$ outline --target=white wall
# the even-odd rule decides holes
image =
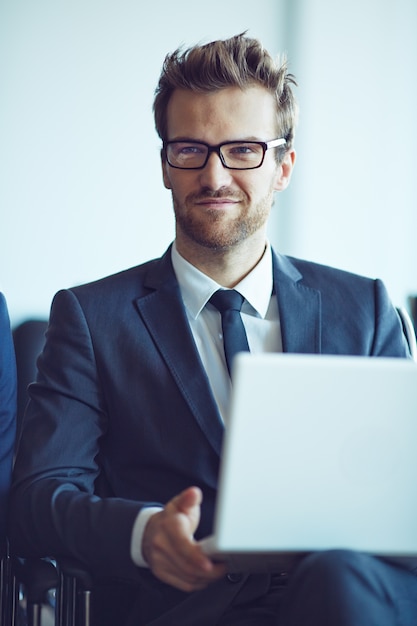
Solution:
[[[349,0],[213,0],[208,4],[188,0],[145,2],[133,0],[0,0],[0,288],[6,295],[14,325],[29,315],[46,316],[52,296],[59,288],[94,279],[161,254],[174,235],[170,195],[162,186],[159,162],[159,142],[153,127],[152,100],[163,57],[179,45],[229,36],[247,29],[274,53],[288,49],[291,69],[298,76],[301,113],[297,142],[298,160],[291,188],[278,197],[271,223],[270,238],[282,251],[385,279],[395,303],[402,304],[409,293],[417,292],[416,212],[417,128],[416,118],[417,4],[414,0]]]
[[[291,207],[288,207],[286,239],[282,247],[293,254],[384,279],[396,304],[406,304],[408,295],[417,293],[417,192],[416,188],[417,154],[417,0],[348,0],[299,0],[292,4],[292,36],[289,50],[300,85],[298,92],[301,105],[300,125],[297,141],[298,161],[292,186]]]
[[[159,160],[159,140],[154,129],[152,110],[153,95],[165,54],[179,46],[233,35],[248,29],[250,36],[260,37],[274,53],[280,49],[281,21],[279,17],[285,0],[213,0],[205,4],[189,0],[143,2],[135,0],[2,0],[0,7],[0,289],[6,294],[13,325],[29,315],[48,315],[51,298],[58,289],[106,275],[161,254],[174,236],[170,193],[163,188]]]

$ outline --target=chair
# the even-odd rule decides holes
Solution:
[[[19,615],[20,611],[19,596],[22,590],[25,603],[25,620],[28,626],[41,626],[42,607],[49,603],[49,592],[58,587],[58,575],[54,562],[44,559],[22,559],[13,555],[9,558],[8,569],[8,574],[11,579],[8,591],[9,601],[9,612],[8,621],[0,622],[9,625],[18,626],[20,620]],[[17,377],[17,434],[21,431],[23,417],[28,398],[27,391],[28,385],[36,378],[36,360],[43,347],[47,325],[47,321],[30,319],[17,326],[13,331],[13,339],[16,357]]]
[[[28,399],[27,389],[29,384],[35,380],[36,376],[36,364],[37,358],[42,350],[45,340],[45,334],[48,324],[46,320],[31,319],[23,322],[13,329],[13,339],[15,351],[17,372],[17,418],[18,434],[20,430],[25,409]]]
[[[12,557],[11,562],[11,566],[13,585],[11,592],[12,603],[10,624],[13,626],[20,626],[19,597],[20,588],[22,588],[25,602],[25,623],[28,626],[41,626],[42,620],[42,608],[49,604],[49,592],[58,588],[58,574],[55,565],[52,561],[45,559],[22,559],[18,557]]]
[[[59,626],[75,626],[81,624],[89,626],[91,613],[90,600],[92,582],[88,572],[73,559],[63,559],[57,567],[56,562],[48,559],[23,559],[13,555],[11,560],[5,561],[4,565],[13,582],[9,591],[11,622],[2,621],[1,624],[9,624],[18,625],[18,603],[19,589],[23,591],[26,608],[26,618],[28,626],[41,626],[42,609],[49,601],[49,592],[56,589],[55,608],[55,623]],[[36,361],[43,348],[48,321],[31,319],[23,322],[13,330],[13,336],[16,358],[18,384],[17,413],[18,434],[20,432],[24,413],[28,399],[27,388],[36,377]]]
[[[67,557],[63,558],[59,557],[57,561],[57,567],[59,574],[58,594],[56,601],[56,626],[98,626],[112,626],[125,622],[128,618],[129,612],[136,595],[137,589],[135,584],[125,580],[115,579],[103,579],[99,581],[95,581],[85,565],[75,559]]]
[[[9,556],[7,543],[5,540],[0,547],[0,624],[2,625],[11,624],[12,589],[12,581],[10,561],[10,556]]]
[[[56,590],[55,603],[55,626],[90,626],[94,609],[92,609],[92,599],[93,581],[85,567],[74,559],[67,558],[56,561],[48,559],[21,559],[14,555],[6,564],[12,573],[13,585],[12,622],[1,622],[1,626],[11,624],[18,626],[18,600],[19,588],[23,591],[26,607],[27,626],[41,626],[42,607],[48,603],[50,590]],[[28,399],[27,390],[28,386],[36,377],[36,361],[43,348],[48,321],[29,319],[13,329],[13,338],[15,347],[18,383],[18,404],[17,417],[18,433],[20,432],[24,413]]]
[[[91,626],[91,619],[92,615],[91,606],[91,595],[93,587],[93,582],[90,575],[84,566],[74,559],[66,558],[59,560],[57,564],[59,575],[58,593],[56,609],[56,620],[57,626]]]

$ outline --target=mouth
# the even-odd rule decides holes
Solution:
[[[216,198],[208,197],[206,198],[201,198],[195,201],[195,205],[216,210],[227,209],[233,207],[239,203],[239,201],[233,198]]]

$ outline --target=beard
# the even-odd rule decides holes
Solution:
[[[200,246],[219,251],[230,249],[245,240],[263,227],[268,219],[274,198],[274,191],[272,187],[267,194],[252,206],[247,197],[230,192],[226,189],[220,190],[215,192],[203,190],[199,193],[188,196],[182,205],[172,191],[172,197],[177,229],[190,240]],[[194,205],[197,200],[223,197],[240,201],[241,210],[238,215],[232,217],[227,215],[227,211],[206,209],[200,212]]]

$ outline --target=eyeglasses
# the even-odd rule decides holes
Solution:
[[[271,148],[274,148],[286,144],[284,137],[267,142],[255,141],[240,141],[226,142],[215,146],[211,146],[203,142],[187,141],[170,141],[164,142],[163,149],[168,163],[171,167],[181,169],[204,169],[212,152],[217,154],[225,168],[239,170],[246,170],[259,168],[263,163],[266,151]]]

